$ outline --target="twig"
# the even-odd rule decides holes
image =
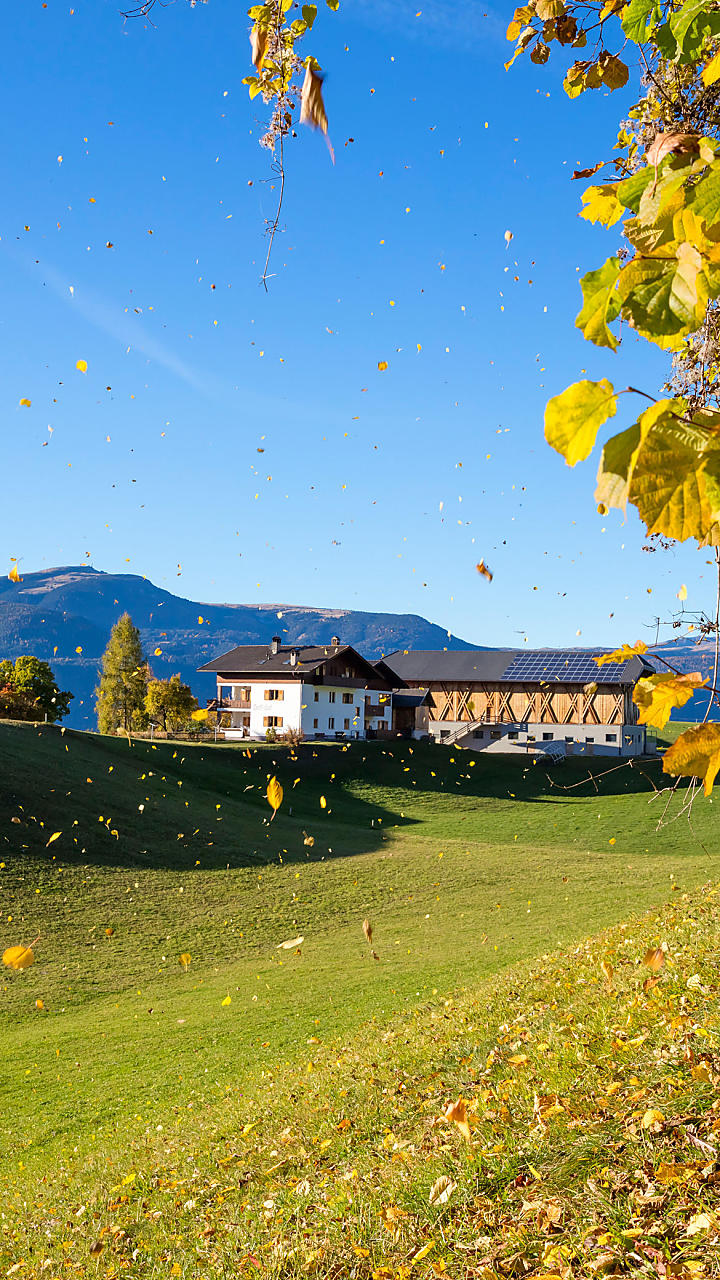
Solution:
[[[284,159],[284,137],[281,131],[279,141],[279,160],[275,162],[276,171],[280,177],[280,193],[274,220],[269,226],[268,232],[269,238],[268,248],[262,278],[262,282],[267,293],[268,290],[268,268],[275,236],[279,223],[283,204],[285,180]]]

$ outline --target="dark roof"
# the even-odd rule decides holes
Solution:
[[[273,653],[271,647],[264,645],[252,645],[238,646],[199,668],[200,673],[225,673],[240,677],[269,673],[287,678],[300,677],[314,672],[330,659],[346,656],[350,665],[365,672],[369,678],[377,681],[383,678],[374,665],[357,652],[352,646],[343,644],[315,646],[281,646],[277,653]],[[298,655],[295,664],[291,662],[291,653]],[[385,680],[391,687],[394,677]]]
[[[635,657],[623,662],[599,666],[595,660],[601,651],[561,650],[543,649],[539,650],[429,651],[398,651],[385,657],[384,664],[404,681],[491,683],[542,683],[585,684],[590,683],[632,685],[650,668],[642,658]]]
[[[416,689],[412,690],[394,690],[392,700],[394,708],[405,707],[411,708],[422,706],[429,700],[429,691],[425,689]]]
[[[267,645],[241,645],[221,655],[212,661],[198,668],[198,672],[222,672],[226,671],[247,672],[256,671],[260,673],[269,671],[285,673],[298,670],[307,671],[344,652],[355,652],[345,645],[307,646],[291,646],[281,647],[275,655]],[[297,655],[296,665],[291,664],[290,654],[294,651]]]

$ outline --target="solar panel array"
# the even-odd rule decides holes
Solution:
[[[584,684],[596,681],[604,684],[622,682],[626,666],[626,662],[612,663],[599,667],[592,654],[580,652],[572,653],[545,650],[517,654],[505,670],[502,677],[503,682],[551,682]]]

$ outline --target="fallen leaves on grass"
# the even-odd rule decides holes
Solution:
[[[15,970],[22,970],[31,966],[34,962],[35,958],[33,950],[31,946],[15,945],[5,950],[2,956],[2,961],[6,966]]]

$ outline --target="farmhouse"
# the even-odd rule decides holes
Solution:
[[[276,635],[269,645],[238,646],[197,670],[216,674],[217,696],[208,705],[210,709],[227,713],[230,722],[224,733],[226,739],[265,738],[270,730],[281,737],[289,731],[300,732],[307,738],[351,739],[390,735],[392,728],[392,701],[393,677],[389,678],[352,648],[334,636],[329,645],[313,646],[284,645]]]
[[[505,751],[544,749],[571,754],[642,755],[646,749],[645,727],[637,724],[637,709],[632,700],[632,690],[641,676],[653,671],[641,658],[599,666],[591,653],[568,650],[543,650],[409,651],[397,650],[377,665],[390,681],[429,691],[429,732],[436,741],[482,750]]]

